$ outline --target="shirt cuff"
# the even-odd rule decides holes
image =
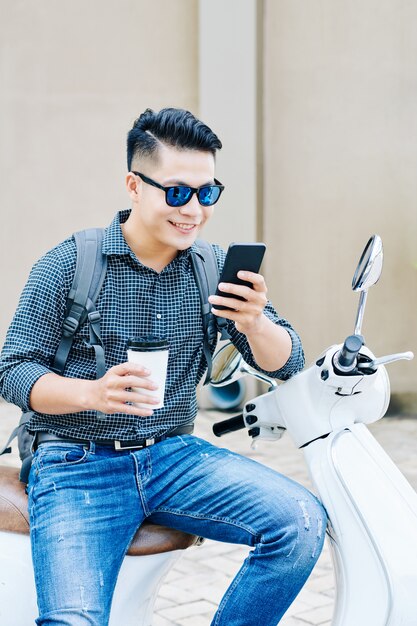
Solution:
[[[33,387],[39,378],[46,374],[51,373],[50,369],[37,363],[29,362],[25,362],[12,368],[4,381],[3,396],[6,400],[20,407],[24,412],[31,410],[29,402],[30,394]]]
[[[257,370],[262,372],[272,378],[277,378],[281,380],[287,380],[303,369],[305,361],[304,358],[304,354],[300,338],[296,332],[291,328],[285,325],[281,326],[289,333],[292,344],[292,349],[288,359],[284,366],[277,370],[271,371],[264,370],[257,366],[256,367]]]

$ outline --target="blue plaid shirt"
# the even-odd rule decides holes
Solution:
[[[179,426],[193,422],[197,412],[196,387],[206,368],[203,352],[203,336],[200,299],[190,263],[190,249],[180,252],[176,258],[159,273],[141,263],[128,246],[123,236],[120,225],[128,218],[130,210],[118,212],[106,231],[103,243],[103,252],[108,256],[108,270],[95,306],[101,315],[101,332],[104,345],[107,369],[127,360],[126,347],[128,339],[136,336],[153,335],[167,337],[170,345],[167,382],[165,396],[165,406],[149,417],[130,416],[122,413],[109,415],[99,420],[94,410],[62,415],[48,415],[35,412],[28,427],[32,431],[46,431],[63,436],[90,439],[112,439],[125,440],[157,436]],[[0,360],[0,393],[6,400],[19,406],[24,411],[30,410],[29,398],[32,387],[41,376],[49,372],[60,339],[67,298],[75,271],[76,249],[74,238],[70,237],[43,256],[33,267],[7,335]],[[94,379],[96,375],[95,351],[90,347],[88,326],[86,322],[76,334],[64,373],[69,378]],[[287,321],[279,317],[269,302],[264,313],[276,323],[287,328],[292,338],[292,354],[283,368],[266,374],[281,379],[287,379],[302,368],[304,361],[300,339]],[[231,321],[228,329],[232,340],[243,356],[246,362],[258,369],[245,336],[237,331]],[[224,264],[225,252],[217,246],[213,246],[220,270]]]

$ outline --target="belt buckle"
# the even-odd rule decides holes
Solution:
[[[148,438],[150,439],[145,439],[143,444],[137,445],[123,445],[124,442],[120,441],[114,441],[114,446],[115,450],[122,451],[120,450],[138,449],[142,449],[149,446],[154,444],[155,442],[155,438]]]

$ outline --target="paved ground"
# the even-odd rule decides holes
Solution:
[[[203,546],[187,550],[182,556],[175,568],[171,570],[160,590],[153,626],[208,626],[222,596],[248,552],[248,548],[206,541]],[[278,442],[261,442],[256,450],[251,450],[246,434],[242,432],[233,434],[221,440],[215,438],[211,432],[211,423],[225,418],[224,414],[202,410],[197,421],[197,434],[208,439],[217,445],[225,445],[234,450],[280,471],[311,488],[301,453],[296,449],[287,435]],[[330,626],[334,599],[334,583],[330,553],[326,545],[317,565],[302,591],[281,622],[279,626]],[[395,418],[385,418],[370,428],[375,436],[398,465],[417,491],[417,419]],[[0,403],[0,445],[5,440],[18,418],[18,412],[13,408]],[[1,463],[16,464],[17,460],[15,454],[2,459]]]

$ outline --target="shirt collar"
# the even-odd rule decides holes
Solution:
[[[107,255],[129,255],[131,251],[124,238],[121,228],[121,224],[125,222],[130,215],[131,209],[127,209],[118,212],[107,229],[103,241],[103,253]]]
[[[132,210],[130,209],[118,211],[106,231],[103,242],[103,253],[107,255],[131,255],[132,252],[123,235],[120,225],[126,222]],[[191,252],[199,252],[197,247],[194,242],[192,246],[183,251],[179,252],[176,258],[188,258]]]

